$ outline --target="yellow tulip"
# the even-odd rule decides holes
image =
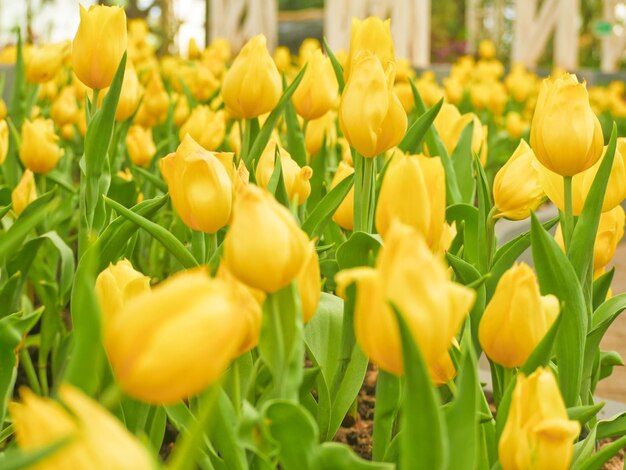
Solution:
[[[355,62],[359,53],[365,50],[369,51],[378,58],[379,61],[386,70],[388,63],[395,62],[395,55],[389,20],[384,21],[377,17],[369,17],[364,20],[353,18],[352,23],[349,54],[344,65],[344,78],[347,83],[354,69]]]
[[[4,162],[7,156],[9,148],[9,130],[7,122],[4,118],[0,122],[0,165]]]
[[[597,234],[596,235],[594,247],[594,270],[598,270],[604,268],[612,259],[619,243],[624,235],[625,216],[624,209],[619,205],[611,210],[606,212],[601,215]]]
[[[510,111],[512,112],[507,113],[505,120],[505,127],[511,138],[515,139],[519,139],[522,135],[528,128],[527,122],[524,122],[520,114],[514,111]]]
[[[412,88],[410,84],[407,81],[399,82],[396,77],[396,82],[394,86],[394,91],[396,95],[400,101],[405,111],[408,115],[413,109],[415,105]]]
[[[25,74],[27,82],[42,84],[48,82],[54,78],[61,68],[64,59],[69,52],[69,43],[65,42],[64,43],[44,45],[39,47],[32,48],[28,57],[25,61]]]
[[[196,60],[200,58],[201,54],[201,51],[195,40],[195,38],[190,38],[188,44],[188,59],[192,60]]]
[[[134,165],[145,167],[149,165],[156,152],[156,147],[152,135],[152,131],[139,125],[132,125],[129,129],[126,138],[126,145],[130,159]]]
[[[496,50],[495,46],[493,42],[487,39],[482,39],[479,44],[479,56],[481,59],[490,60],[496,57]]]
[[[278,70],[282,73],[286,73],[290,70],[292,62],[291,54],[289,48],[284,46],[281,46],[276,48],[273,55],[273,59],[276,65]]]
[[[223,111],[213,112],[207,105],[200,105],[195,107],[188,118],[179,131],[179,137],[182,141],[187,133],[205,149],[211,151],[216,150],[222,143],[224,139],[226,130],[226,118]]]
[[[259,159],[255,175],[257,184],[261,187],[265,189],[269,183],[275,167],[275,155],[277,147],[280,157],[284,183],[289,200],[293,202],[297,200],[298,205],[304,203],[309,196],[311,191],[310,180],[312,173],[312,169],[308,166],[299,167],[288,152],[277,143],[275,139],[270,139],[261,156]]]
[[[17,446],[25,452],[34,452],[69,437],[68,443],[57,451],[52,453],[30,468],[35,469],[72,469],[87,468],[95,470],[115,469],[124,470],[150,470],[155,469],[151,455],[134,436],[130,434],[124,426],[97,403],[72,386],[64,384],[59,387],[59,395],[62,405],[49,398],[39,397],[26,388],[20,389],[21,402],[9,403],[9,411],[12,416]]]
[[[197,394],[213,382],[217,380],[248,338],[250,325],[247,321],[247,305],[241,305],[239,294],[230,284],[221,279],[212,279],[202,268],[178,273],[156,286],[150,291],[131,298],[116,316],[110,326],[111,341],[105,345],[110,362],[118,383],[127,394],[137,399],[154,404],[171,404]]]
[[[445,351],[441,357],[431,365],[430,370],[431,378],[434,385],[438,387],[449,383],[456,375],[456,370],[449,351]],[[458,349],[458,342],[454,337],[452,347]]]
[[[232,154],[217,154],[204,149],[187,134],[177,151],[161,159],[160,165],[161,172],[167,184],[174,208],[185,224],[193,229],[209,233],[214,233],[227,224],[230,217],[232,205],[232,183],[229,169],[223,164],[222,159],[229,159],[232,165]]]
[[[548,368],[539,368],[529,376],[518,375],[507,418],[498,447],[499,457],[503,470],[565,470],[569,468],[574,450],[574,442],[580,431],[580,423],[569,418],[555,378]]]
[[[375,268],[363,267],[342,271],[335,276],[340,293],[352,282],[356,282],[357,290],[354,318],[355,334],[360,347],[378,367],[397,375],[403,374],[403,366],[400,335],[390,303],[394,304],[404,317],[434,380],[440,381],[442,358],[450,348],[453,339],[474,301],[475,295],[474,291],[451,281],[449,273],[441,259],[430,251],[419,231],[395,221],[389,231],[384,247],[380,250]]]
[[[139,82],[135,69],[131,61],[127,61],[118,104],[115,116],[116,121],[124,121],[128,119],[134,114],[138,107],[143,93],[143,88]]]
[[[66,124],[61,127],[60,131],[60,135],[63,140],[69,141],[73,139],[75,134],[74,124]]]
[[[72,66],[76,75],[84,84],[93,89],[103,89],[110,86],[127,46],[126,14],[123,7],[95,5],[86,10],[80,4],[80,23],[72,44]]]
[[[485,353],[490,359],[507,368],[518,367],[524,364],[532,352],[543,338],[558,316],[560,308],[558,299],[552,295],[541,296],[535,274],[528,265],[523,263],[515,265],[504,273],[497,284],[493,297],[486,308],[479,325],[479,337],[480,343]]]
[[[465,91],[462,82],[458,79],[452,76],[443,79],[443,84],[445,92],[446,99],[450,104],[458,105],[462,99]]]
[[[327,147],[331,147],[336,144],[337,137],[336,122],[337,115],[334,111],[330,111],[318,119],[309,121],[305,131],[305,143],[306,149],[310,157],[318,155],[325,141]]]
[[[21,160],[25,167],[36,173],[47,173],[53,169],[57,164],[63,153],[62,149],[57,144],[59,137],[55,134],[52,120],[48,119],[37,118],[32,121],[26,120],[22,127],[21,139],[22,141],[19,154]]]
[[[299,49],[298,54],[298,60],[301,65],[307,62],[311,57],[313,53],[317,50],[321,50],[321,45],[318,39],[314,38],[305,38],[302,42]]]
[[[313,317],[317,309],[320,300],[321,274],[320,276],[319,258],[315,246],[315,242],[311,241],[308,245],[308,249],[304,263],[297,279],[298,290],[302,306],[303,322],[306,323]]]
[[[487,127],[483,125],[475,114],[469,113],[462,115],[454,105],[445,103],[442,107],[434,122],[434,125],[441,138],[450,156],[456,148],[462,132],[469,123],[473,121],[472,148],[472,152],[480,156],[481,163],[485,164],[487,156]]]
[[[245,284],[268,293],[273,293],[286,286],[297,277],[306,259],[308,238],[304,232],[300,229],[287,209],[279,204],[271,195],[259,187],[248,185],[242,187],[235,200],[232,224],[224,242],[224,261],[232,273]]]
[[[530,216],[530,212],[535,210],[543,202],[545,195],[537,169],[532,164],[535,158],[533,151],[526,142],[522,139],[513,154],[496,175],[493,184],[493,191],[494,203],[498,212],[497,217],[502,217],[513,220],[521,220]]]
[[[3,100],[5,99],[0,98],[0,120],[4,120],[6,118],[7,114],[7,109],[6,102]]]
[[[600,124],[589,104],[589,97],[585,83],[579,83],[575,75],[565,74],[554,78],[548,78],[542,82],[531,126],[531,145],[539,161],[548,169],[562,176],[572,176],[593,166],[602,154],[603,144],[603,136]]]
[[[265,36],[259,34],[247,42],[242,49],[225,75],[222,85],[222,97],[229,112],[233,117],[250,119],[272,111],[279,101],[282,91],[282,82],[278,70],[267,49]]]
[[[19,216],[27,206],[37,198],[37,191],[33,172],[28,169],[26,169],[19,182],[11,193],[12,207],[13,211]]]
[[[53,103],[50,110],[50,114],[57,126],[61,127],[67,124],[71,124],[75,122],[78,112],[78,108],[73,88],[69,87],[65,87]]]
[[[609,211],[626,199],[626,162],[623,160],[626,153],[626,138],[618,138],[616,149],[603,203],[602,209],[603,213]],[[585,199],[590,190],[597,173],[606,153],[607,147],[604,147],[602,156],[597,163],[583,173],[582,188]]]
[[[181,127],[189,117],[191,112],[188,101],[185,95],[179,95],[176,101],[176,104],[174,109],[173,118],[174,123],[177,127]],[[237,126],[233,126],[234,129]]]
[[[146,127],[154,127],[155,125],[164,123],[169,109],[169,97],[165,89],[162,81],[158,73],[152,73],[149,79],[140,105],[134,121]]]
[[[352,60],[350,77],[347,82],[342,96],[339,112],[339,123],[345,137],[356,150],[365,157],[371,158],[397,145],[403,138],[407,128],[407,116],[399,100],[393,91],[395,65],[392,61],[384,68],[376,56],[368,50],[364,50]]]
[[[306,120],[313,120],[321,117],[336,106],[339,96],[337,80],[329,58],[324,55],[321,50],[316,49],[311,55],[307,63],[307,67],[301,82],[296,89],[292,97],[292,102],[297,113]]]
[[[354,187],[352,187],[333,215],[333,221],[346,230],[353,230],[354,216]],[[330,187],[331,190],[344,179],[354,174],[355,170],[352,166],[345,162],[341,161],[331,182]]]

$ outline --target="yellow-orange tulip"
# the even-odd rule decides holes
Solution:
[[[498,212],[497,217],[503,217],[508,219],[517,220],[525,219],[541,204],[545,197],[545,193],[541,184],[539,174],[533,163],[535,157],[533,152],[526,142],[522,139],[513,154],[495,176],[493,187],[494,202]]]
[[[72,67],[76,75],[84,84],[93,89],[103,89],[110,86],[127,46],[126,14],[123,7],[95,5],[86,10],[80,4],[80,23],[72,44]]]
[[[600,124],[589,104],[589,97],[585,83],[580,84],[574,74],[565,74],[560,76],[546,79],[542,82],[531,126],[531,145],[539,161],[548,169],[562,176],[573,176],[593,166],[602,154],[603,136]]]
[[[319,303],[321,294],[320,289],[321,284],[319,260],[315,246],[315,242],[311,241],[308,246],[308,251],[302,268],[297,278],[298,291],[301,301],[303,317],[303,322],[306,323],[312,318],[316,311]]]
[[[27,82],[42,84],[48,82],[54,78],[61,68],[64,58],[69,52],[69,43],[60,43],[58,44],[50,44],[32,48],[25,63],[25,74]]]
[[[274,109],[280,98],[282,91],[282,83],[278,70],[267,49],[265,36],[259,35],[249,40],[237,56],[224,78],[222,85],[222,97],[229,112],[233,117],[250,119],[269,112]]]
[[[33,172],[28,169],[26,169],[19,182],[11,193],[12,207],[13,211],[18,215],[21,214],[26,207],[37,198],[37,191]]]
[[[342,96],[339,112],[339,123],[345,137],[356,150],[365,157],[371,158],[397,145],[403,138],[407,128],[407,117],[403,107],[393,90],[395,71],[395,63],[389,62],[384,69],[378,58],[368,50],[364,50],[352,60],[350,77],[347,82]]]
[[[198,393],[213,382],[217,380],[248,338],[250,324],[245,320],[247,313],[240,303],[240,297],[227,282],[221,279],[212,279],[203,268],[178,273],[147,292],[131,298],[117,314],[110,326],[111,340],[105,347],[118,383],[127,394],[140,400],[155,404],[171,404]]]
[[[395,55],[389,20],[384,21],[377,17],[369,17],[364,20],[353,18],[352,23],[349,54],[344,65],[344,78],[347,83],[354,69],[354,64],[357,57],[361,51],[366,50],[375,55],[385,69],[389,63],[395,62]]]
[[[273,293],[286,286],[297,277],[306,259],[308,238],[304,232],[300,229],[287,209],[279,204],[268,192],[254,185],[248,185],[242,187],[235,200],[232,223],[224,242],[224,261],[232,273],[245,284],[268,293]]]
[[[230,173],[222,162],[222,158],[229,158],[232,166],[232,154],[225,154],[219,155],[205,150],[187,134],[177,151],[163,158],[160,162],[161,172],[168,186],[170,196],[176,211],[186,225],[193,229],[209,233],[215,233],[227,223],[230,217],[232,205],[232,184]]]
[[[482,317],[479,327],[479,337],[480,343],[487,356],[492,360],[505,367],[511,368],[522,366],[550,328],[558,315],[560,308],[558,299],[552,295],[541,296],[535,274],[527,264],[515,265],[503,274],[498,283],[495,292]]]
[[[555,378],[548,368],[539,368],[529,376],[518,375],[507,418],[498,447],[499,457],[503,470],[567,470],[571,463],[574,447],[574,441],[580,431],[580,423],[569,418]]]
[[[21,136],[22,142],[19,154],[21,160],[25,167],[36,173],[47,173],[53,169],[57,164],[63,153],[62,149],[57,144],[59,137],[55,134],[52,120],[48,119],[37,118],[32,121],[27,120],[23,123]]]
[[[385,244],[377,256],[376,268],[363,267],[342,271],[335,278],[340,291],[354,281],[357,285],[357,291],[354,322],[356,338],[363,351],[369,356],[371,361],[386,371],[399,375],[403,373],[403,366],[400,335],[390,301],[394,304],[405,318],[433,378],[439,381],[442,357],[450,348],[454,336],[469,311],[475,297],[474,291],[451,281],[449,273],[441,259],[430,251],[420,233],[413,228],[396,221],[390,228]]]
[[[301,82],[296,89],[292,97],[292,102],[297,113],[306,120],[313,120],[321,117],[337,105],[339,96],[337,80],[329,58],[324,55],[321,50],[317,49],[311,53],[307,63],[307,67]]]
[[[352,187],[333,215],[333,221],[346,230],[353,230],[354,216],[354,187]],[[354,168],[346,162],[341,161],[338,166],[337,170],[331,182],[330,188],[331,190],[344,179],[354,174]]]
[[[261,187],[265,189],[270,181],[275,165],[275,155],[277,147],[280,157],[284,183],[287,194],[290,201],[297,201],[298,205],[304,203],[309,196],[311,191],[310,180],[312,173],[312,169],[308,166],[299,167],[288,152],[277,143],[275,139],[271,139],[259,159],[255,175],[257,184]]]
[[[186,134],[188,134],[205,149],[211,151],[216,150],[223,142],[226,130],[226,118],[223,111],[213,112],[207,105],[199,105],[194,108],[189,117],[180,129],[179,134],[180,139],[183,140]]]
[[[0,122],[0,165],[4,162],[8,153],[9,145],[9,132],[8,125],[6,120],[2,119]]]
[[[149,165],[156,152],[156,147],[152,135],[151,129],[147,129],[137,125],[132,125],[128,131],[126,138],[126,145],[130,159],[134,165],[145,167]]]
[[[53,103],[50,110],[50,114],[57,126],[61,127],[67,124],[71,124],[75,122],[78,112],[78,108],[73,88],[71,87],[65,87]]]

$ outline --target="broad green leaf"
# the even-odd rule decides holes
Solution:
[[[583,426],[589,421],[596,416],[599,411],[604,407],[605,403],[602,402],[597,404],[591,405],[585,405],[572,407],[567,409],[568,416],[570,420],[575,420],[579,422]]]
[[[404,152],[413,153],[417,153],[419,148],[422,143],[427,132],[431,127],[443,104],[443,98],[421,115],[410,127],[407,131],[403,139],[397,147]]]
[[[598,432],[598,439],[612,438],[626,435],[626,411],[621,413],[608,420],[603,420],[598,422],[597,426]]]
[[[373,265],[381,245],[379,239],[372,235],[362,232],[354,232],[347,241],[338,247],[336,254],[336,258],[341,270],[361,266]]]
[[[421,468],[434,470],[448,468],[448,462],[449,456],[445,422],[442,414],[439,396],[435,392],[427,367],[405,320],[400,312],[396,310],[394,305],[394,310],[400,333],[402,345],[403,363],[407,365],[405,369],[405,399],[402,406],[401,438],[400,445],[400,468]]]
[[[455,223],[457,231],[463,231],[464,259],[472,264],[476,264],[478,257],[479,248],[477,231],[478,223],[478,209],[471,205],[462,203],[448,206],[446,210],[446,219],[449,224]]]
[[[565,255],[550,234],[543,228],[534,214],[531,214],[531,242],[534,262],[542,294],[554,294],[562,303],[561,313],[562,318],[556,341],[556,353],[559,371],[558,375],[561,391],[567,407],[576,406],[581,388],[581,383],[583,376],[583,363],[587,325],[587,317],[585,303],[581,286],[572,266]]]
[[[113,200],[103,196],[105,203],[111,207],[120,215],[131,221],[146,231],[162,244],[185,268],[189,269],[199,265],[193,256],[172,233],[162,226],[151,221],[130,210]]]
[[[393,437],[393,431],[396,418],[401,402],[401,382],[399,377],[379,369],[376,385],[376,402],[373,429],[373,438],[372,459],[376,461],[382,461],[386,451]]]
[[[577,466],[577,470],[600,470],[604,464],[626,446],[626,436],[624,436],[604,446],[579,466]]]
[[[574,450],[572,458],[572,463],[570,467],[571,470],[579,470],[582,463],[586,461],[596,450],[597,432],[597,427],[593,427],[590,433],[586,436],[584,440],[577,442],[574,446]]]
[[[326,225],[336,210],[343,201],[351,189],[354,183],[354,176],[349,176],[340,182],[329,192],[324,196],[311,212],[302,225],[302,229],[312,238],[316,236],[320,236],[323,232]]]
[[[605,301],[611,286],[615,271],[615,267],[613,267],[601,275],[593,282],[592,295],[593,306],[592,307],[594,311]]]

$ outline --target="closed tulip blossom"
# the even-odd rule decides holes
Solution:
[[[135,69],[131,61],[127,61],[118,104],[115,116],[116,121],[124,121],[128,119],[137,111],[143,92],[143,88],[139,82]]]
[[[132,297],[115,316],[110,326],[111,341],[106,343],[106,350],[117,381],[125,393],[139,400],[154,404],[172,404],[196,394],[218,379],[248,339],[251,324],[246,320],[250,303],[241,304],[239,293],[226,280],[211,278],[202,268],[178,273],[145,293]]]
[[[535,157],[533,152],[523,138],[513,154],[495,176],[493,187],[494,204],[498,211],[497,217],[502,217],[513,220],[519,220],[527,218],[545,199],[545,193],[541,184],[539,173],[533,162]]]
[[[322,149],[322,145],[326,144],[326,147],[330,147],[336,144],[337,138],[336,120],[337,115],[334,111],[330,111],[319,118],[308,122],[305,133],[305,144],[308,155],[312,158],[318,155]]]
[[[44,469],[81,469],[106,470],[114,468],[121,470],[151,470],[155,468],[152,458],[146,449],[120,422],[97,403],[77,389],[67,384],[62,384],[59,388],[59,403],[49,398],[43,398],[24,388],[20,390],[21,402],[9,403],[9,411],[12,417],[17,446],[26,453],[35,452],[54,444],[63,439],[68,439],[67,444],[44,458],[31,468]]]
[[[110,86],[127,46],[126,14],[123,7],[94,5],[87,10],[80,4],[80,23],[72,44],[72,65],[74,72],[83,83],[93,89],[103,89]]]
[[[134,125],[129,128],[126,138],[126,145],[131,162],[135,165],[143,167],[147,167],[150,163],[156,152],[156,147],[152,135],[152,130],[143,127],[139,125]]]
[[[193,229],[209,233],[214,233],[227,224],[230,217],[232,205],[232,182],[230,174],[231,170],[226,167],[221,159],[229,159],[231,167],[233,154],[217,154],[206,150],[187,135],[175,153],[169,154],[160,161],[161,172],[167,184],[172,202],[176,211],[186,225]]]
[[[498,447],[499,457],[503,470],[567,470],[570,466],[574,449],[574,441],[580,433],[580,424],[576,421],[570,420],[555,377],[548,368],[539,368],[529,376],[518,375],[507,418]]]
[[[245,284],[268,293],[273,293],[287,286],[292,280],[296,279],[307,257],[308,245],[308,237],[298,226],[288,210],[277,202],[268,192],[254,185],[248,185],[242,187],[235,200],[232,223],[224,241],[224,261],[232,273]]]
[[[355,59],[364,50],[370,51],[379,61],[385,68],[388,63],[395,62],[395,55],[389,20],[382,20],[378,17],[372,16],[363,20],[355,19],[352,20],[350,44],[349,53],[344,66],[344,78],[347,83],[353,70]]]
[[[546,79],[542,82],[531,126],[531,145],[538,159],[545,167],[561,176],[573,176],[593,166],[602,154],[603,144],[603,136],[600,124],[589,103],[589,97],[585,83],[580,84],[574,74],[565,74]]]
[[[262,35],[258,35],[249,40],[244,46],[225,75],[222,85],[222,97],[229,112],[233,117],[249,119],[257,117],[273,110],[279,100],[282,93],[282,82],[278,70],[267,49],[266,38]]]
[[[466,126],[473,122],[472,145],[471,149],[474,154],[479,154],[481,163],[485,164],[487,157],[487,129],[480,121],[474,113],[467,113],[462,115],[456,107],[452,104],[444,103],[439,113],[435,119],[434,124],[449,155],[452,155]],[[432,149],[427,149],[429,153]]]
[[[6,120],[2,119],[0,122],[0,165],[4,162],[8,153],[9,147],[9,130],[8,125]]]
[[[26,80],[31,83],[43,84],[55,78],[61,67],[65,58],[69,53],[69,42],[43,45],[32,49],[25,64],[25,70]]]
[[[307,120],[313,120],[321,117],[336,106],[339,98],[338,83],[329,58],[325,56],[319,49],[315,49],[311,54],[307,63],[307,68],[301,81],[293,94],[292,99],[296,112],[302,117]]]
[[[333,221],[346,230],[353,230],[354,218],[354,187],[352,187],[333,215]],[[344,179],[354,174],[354,168],[342,160],[339,164],[331,182],[330,188],[331,190]]]
[[[55,134],[54,127],[52,120],[40,118],[37,118],[32,121],[26,120],[22,127],[21,139],[22,141],[19,154],[21,160],[25,167],[36,173],[47,173],[54,169],[63,154],[62,150],[57,144],[59,137]]]
[[[307,254],[301,270],[297,278],[298,291],[300,296],[303,314],[303,322],[306,323],[312,318],[316,311],[319,303],[321,294],[320,291],[321,280],[319,262],[319,258],[315,248],[315,244],[312,240],[308,246]]]
[[[37,198],[37,194],[36,185],[33,172],[30,170],[26,169],[17,185],[11,194],[12,207],[14,212],[19,216],[27,206]]]
[[[200,105],[195,107],[186,121],[182,126],[179,132],[179,136],[182,141],[187,133],[205,149],[211,151],[217,150],[224,140],[226,129],[226,119],[223,111],[214,112],[207,105]]]
[[[73,88],[66,86],[52,104],[50,114],[55,123],[60,127],[64,126],[66,124],[73,124],[76,120],[78,113],[78,108]]]
[[[393,86],[395,74],[395,65],[392,61],[383,65],[370,50],[363,50],[352,61],[350,77],[346,83],[341,99],[339,111],[339,123],[345,137],[356,150],[365,157],[371,158],[386,151],[400,143],[407,129],[407,117],[403,107],[393,90]]]
[[[481,346],[489,358],[504,367],[511,368],[523,365],[551,327],[559,313],[560,308],[558,299],[552,295],[541,296],[535,274],[528,265],[522,263],[512,267],[502,275],[491,300],[487,306],[481,319],[479,327],[479,338]]]

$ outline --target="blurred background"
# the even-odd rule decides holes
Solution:
[[[129,18],[145,18],[150,25],[152,41],[161,53],[185,53],[192,37],[201,48],[216,36],[228,35],[231,42],[236,36],[235,49],[250,35],[263,31],[272,44],[286,45],[295,51],[304,37],[327,37],[332,47],[345,48],[349,33],[350,17],[372,14],[391,17],[397,25],[394,35],[401,51],[418,66],[453,62],[461,55],[474,53],[481,39],[489,39],[496,45],[497,57],[505,63],[513,61],[524,62],[528,67],[549,68],[557,65],[570,69],[578,68],[601,69],[608,73],[623,69],[626,64],[624,52],[626,44],[626,0],[337,0],[120,0],[98,2],[125,6]],[[78,0],[0,0],[0,47],[15,41],[15,27],[21,27],[29,42],[55,42],[71,38],[79,22]],[[82,0],[85,7],[97,2],[92,0]]]

